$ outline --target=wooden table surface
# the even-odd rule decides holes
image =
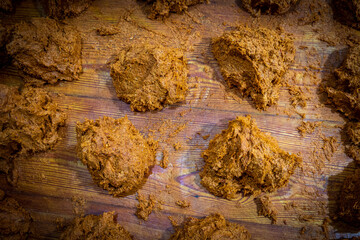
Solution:
[[[85,214],[100,214],[106,211],[115,211],[118,215],[118,221],[137,239],[167,239],[173,231],[168,215],[181,223],[186,216],[203,217],[214,212],[222,213],[228,220],[244,225],[255,239],[324,239],[321,227],[323,220],[334,208],[336,195],[345,176],[353,171],[351,160],[344,153],[339,127],[345,122],[340,115],[321,102],[318,93],[318,86],[341,62],[345,55],[347,46],[343,45],[330,46],[318,39],[317,24],[298,26],[298,18],[309,10],[309,1],[305,0],[296,7],[303,9],[279,17],[265,16],[255,19],[240,8],[236,0],[211,0],[210,4],[192,6],[187,14],[173,14],[166,21],[154,21],[146,18],[142,1],[121,0],[95,0],[92,6],[81,15],[66,22],[77,27],[83,38],[83,73],[79,81],[61,83],[55,86],[46,86],[51,91],[63,94],[58,104],[68,112],[67,134],[53,150],[22,161],[19,165],[20,175],[17,187],[7,186],[4,175],[0,177],[1,183],[7,194],[18,200],[31,214],[34,219],[37,238],[50,239],[59,237],[60,233],[56,228],[56,218],[63,218],[69,222],[75,215],[71,198],[75,196],[86,200],[84,207]],[[283,149],[292,153],[300,152],[303,157],[303,171],[298,168],[287,186],[269,195],[278,213],[278,222],[272,226],[270,219],[257,215],[254,197],[238,195],[234,200],[227,200],[213,196],[202,187],[198,173],[203,164],[201,153],[207,146],[210,139],[227,127],[228,121],[250,113],[255,118],[259,128],[275,137]],[[163,210],[156,209],[150,216],[148,221],[141,221],[134,215],[137,203],[136,194],[116,199],[94,184],[87,169],[76,156],[76,145],[75,126],[77,121],[82,121],[86,118],[95,119],[104,116],[119,118],[126,115],[144,135],[153,132],[159,138],[161,148],[170,151],[170,163],[167,169],[155,166],[145,185],[138,191],[143,194],[154,194],[162,204]],[[211,38],[233,28],[238,24],[247,24],[251,26],[263,26],[275,29],[280,26],[294,35],[294,41],[297,49],[296,58],[286,77],[290,82],[299,86],[311,97],[305,108],[294,109],[290,106],[288,89],[282,86],[278,105],[263,111],[256,110],[249,99],[241,100],[234,91],[226,87],[210,49]],[[129,105],[119,100],[112,85],[107,62],[123,47],[140,41],[159,42],[184,49],[188,60],[190,89],[185,101],[156,112],[136,113],[131,111]],[[315,147],[322,144],[321,134],[335,137],[339,146],[331,159],[318,171],[314,169],[314,160],[311,156]],[[17,4],[15,15],[2,15],[3,23],[9,24],[43,15],[38,1],[25,0]],[[296,129],[303,119],[295,111],[305,114],[305,121],[323,121],[322,125],[312,134],[301,137]],[[0,70],[0,82],[10,85],[18,85],[22,82],[15,68],[9,66]],[[330,238],[348,237],[358,235],[348,227],[330,227]],[[95,29],[101,26],[116,26],[120,32],[113,36],[97,36]],[[178,200],[186,200],[191,203],[191,207],[183,209],[174,203]],[[182,147],[176,152],[172,146],[178,142]],[[317,63],[321,70],[306,68]],[[311,221],[300,221],[303,216],[310,216]],[[157,128],[162,125],[165,129],[161,135]],[[284,209],[294,202],[297,207]],[[302,227],[306,227],[304,235],[299,234]],[[177,134],[171,134],[177,129],[182,130]],[[336,30],[327,33],[336,36]],[[206,141],[201,137],[211,135]]]

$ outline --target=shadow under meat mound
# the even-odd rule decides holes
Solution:
[[[342,233],[349,233],[347,232],[355,233],[359,232],[360,228],[360,221],[357,222],[357,224],[355,223],[344,221],[344,217],[339,216],[340,207],[344,204],[341,198],[343,187],[345,181],[352,176],[355,172],[356,167],[354,162],[351,162],[345,167],[343,171],[338,174],[329,177],[328,182],[327,188],[328,198],[328,203],[329,215],[333,221],[332,220],[331,225],[335,228],[337,232]]]
[[[355,2],[356,1],[346,0],[332,0],[330,4],[334,13],[334,19],[342,24],[347,25],[356,29],[360,29],[360,22],[358,18],[357,13],[358,9],[356,9]]]
[[[279,4],[275,1],[268,1],[268,3],[257,4],[260,2],[258,1],[252,1],[251,4],[251,8],[252,6],[254,10],[259,11],[260,11],[260,14],[265,14],[267,15],[269,13],[278,13],[279,11]],[[285,12],[279,15],[283,15],[289,12],[291,12],[295,10],[301,0],[300,0],[290,6],[290,8]],[[246,8],[244,5],[242,0],[236,0],[235,2],[238,7],[247,12]],[[274,15],[278,15],[280,14],[276,14]],[[272,2],[274,3],[269,3]]]
[[[344,49],[336,50],[329,55],[322,69],[321,76],[321,82],[317,91],[318,96],[321,103],[326,104],[328,108],[329,106],[335,113],[336,111],[335,106],[330,102],[327,96],[326,91],[326,87],[336,87],[336,78],[334,74],[334,70],[342,65],[343,62],[348,52],[348,48],[342,48]]]

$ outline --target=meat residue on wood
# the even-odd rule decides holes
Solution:
[[[269,196],[265,195],[255,199],[255,203],[257,204],[257,212],[259,216],[261,215],[270,219],[272,224],[276,224],[277,222],[277,211],[273,206],[272,202],[270,200]]]
[[[300,125],[300,126],[297,127],[297,129],[300,135],[303,137],[307,134],[312,134],[315,130],[315,129],[321,125],[321,122],[312,122],[306,121],[308,122],[302,121]]]
[[[145,195],[138,193],[137,197],[136,198],[138,201],[139,202],[137,206],[136,207],[137,209],[135,215],[140,219],[147,221],[155,206],[156,202],[156,200],[155,196],[151,194],[146,197]]]
[[[177,202],[176,200],[176,205],[177,205],[182,208],[187,208],[191,206],[190,202],[189,202],[185,200],[178,200]]]

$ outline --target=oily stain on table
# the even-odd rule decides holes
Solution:
[[[297,26],[286,26],[285,30],[293,33],[297,50],[296,59],[288,71],[298,78],[297,85],[308,87],[312,98],[304,109],[297,109],[306,115],[306,121],[323,121],[321,129],[324,136],[334,136],[340,146],[330,161],[322,168],[323,174],[307,174],[298,169],[291,178],[288,186],[270,195],[271,200],[278,211],[278,224],[272,225],[269,219],[257,216],[256,205],[251,196],[239,196],[231,201],[215,197],[209,193],[201,186],[198,172],[203,164],[201,153],[207,146],[210,139],[227,127],[227,122],[239,115],[252,114],[261,130],[268,132],[277,139],[281,148],[292,153],[302,152],[305,166],[313,166],[310,157],[314,142],[322,142],[317,133],[301,138],[296,129],[302,120],[296,113],[290,117],[285,113],[289,108],[289,95],[286,87],[281,89],[278,105],[266,111],[257,111],[251,101],[239,99],[235,91],[229,90],[225,85],[210,49],[211,38],[231,29],[238,23],[276,27],[274,18],[266,16],[256,20],[237,6],[234,0],[216,1],[191,7],[189,13],[180,15],[173,14],[165,22],[148,20],[137,1],[115,1],[105,0],[95,2],[86,12],[76,18],[67,20],[67,23],[77,26],[83,37],[83,63],[84,71],[79,81],[62,83],[46,88],[62,95],[59,105],[67,110],[69,117],[66,137],[60,141],[54,150],[19,162],[20,174],[17,188],[6,186],[5,177],[1,175],[1,182],[8,194],[16,199],[28,210],[35,219],[36,231],[40,238],[49,239],[58,237],[55,220],[60,217],[70,220],[74,217],[72,197],[77,196],[86,199],[85,214],[100,214],[105,211],[115,211],[118,215],[118,221],[137,239],[167,239],[173,231],[168,216],[172,216],[181,222],[186,216],[202,217],[214,212],[220,212],[229,220],[244,225],[255,239],[295,239],[319,236],[320,226],[328,211],[327,191],[329,175],[334,183],[340,183],[353,168],[347,166],[351,160],[345,155],[337,125],[343,124],[342,118],[327,107],[319,104],[317,91],[319,82],[306,80],[304,67],[312,60],[300,46],[314,47],[318,53],[316,57],[320,62],[321,71],[315,73],[320,78],[341,62],[345,54],[345,46],[330,47],[316,39],[316,35],[309,26],[303,26],[299,31]],[[126,115],[145,134],[149,133],[148,126],[155,127],[170,120],[172,126],[186,125],[165,147],[171,148],[173,143],[179,142],[182,148],[177,151],[171,150],[169,167],[165,169],[155,166],[147,182],[139,192],[145,194],[155,194],[163,203],[163,209],[152,213],[147,222],[141,221],[134,215],[137,202],[134,195],[116,199],[94,184],[86,168],[76,156],[75,122],[106,116],[118,118]],[[189,65],[189,82],[191,86],[186,100],[157,112],[137,113],[131,112],[129,105],[117,99],[109,72],[108,61],[123,47],[138,41],[158,41],[185,49]],[[15,16],[15,21],[42,16],[35,1],[28,0],[18,4]],[[5,67],[0,72],[2,83],[12,85],[21,84],[17,72],[13,67]],[[103,25],[117,25],[122,32],[114,36],[97,36],[94,29]],[[182,209],[174,203],[178,200],[186,200],[192,204],[190,208]],[[284,206],[295,201],[301,210],[284,210]],[[298,215],[312,215],[312,220],[308,222],[299,222]],[[333,62],[329,62],[329,55],[336,51],[338,55]],[[301,236],[298,231],[306,225],[308,229],[306,234]],[[325,213],[318,214],[321,205],[325,205]],[[340,236],[331,228],[331,237]],[[10,16],[4,16],[4,22],[10,22]],[[334,184],[334,192],[338,191],[339,185]],[[206,141],[200,136],[211,135]],[[346,230],[342,236],[347,236]]]

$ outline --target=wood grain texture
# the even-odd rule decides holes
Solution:
[[[30,212],[34,219],[37,239],[56,239],[61,234],[56,228],[55,219],[61,217],[69,221],[74,217],[72,197],[79,196],[86,199],[85,214],[100,214],[105,211],[115,211],[118,215],[118,221],[137,239],[167,239],[174,231],[167,216],[172,216],[180,222],[187,216],[202,217],[214,212],[219,212],[229,220],[244,225],[255,239],[323,239],[320,224],[334,206],[334,198],[345,176],[353,171],[352,160],[345,156],[338,126],[343,124],[344,120],[328,106],[320,104],[318,89],[320,82],[340,64],[346,53],[346,45],[332,47],[318,40],[312,26],[297,27],[297,12],[278,17],[264,16],[255,20],[240,8],[235,0],[211,0],[211,3],[191,7],[186,15],[173,14],[165,21],[153,21],[146,18],[142,2],[127,0],[120,1],[98,0],[83,14],[66,22],[77,27],[82,36],[83,46],[83,73],[79,81],[62,83],[45,88],[60,94],[59,103],[68,113],[66,135],[53,150],[19,162],[20,176],[17,188],[7,186],[4,175],[0,177],[1,184],[8,194],[16,199]],[[290,67],[289,74],[295,78],[298,86],[307,87],[311,97],[306,108],[296,110],[306,114],[305,121],[322,121],[321,131],[326,136],[334,136],[340,146],[330,161],[326,161],[321,173],[310,174],[309,169],[314,168],[314,164],[310,157],[315,143],[322,144],[320,134],[311,134],[301,138],[296,129],[302,119],[294,111],[290,117],[286,112],[291,109],[287,87],[282,87],[278,104],[265,112],[256,110],[250,100],[240,100],[235,91],[226,87],[210,50],[211,38],[231,29],[239,23],[274,28],[282,25],[286,31],[293,33],[297,50],[295,62]],[[250,114],[255,118],[259,128],[275,137],[283,149],[292,153],[301,152],[304,162],[304,171],[298,168],[287,186],[269,196],[278,212],[278,224],[272,225],[269,219],[257,216],[256,205],[253,197],[239,195],[232,201],[214,197],[201,186],[198,173],[203,163],[201,153],[207,146],[210,139],[227,127],[228,122],[237,116]],[[167,121],[171,121],[170,132],[182,124],[186,124],[185,128],[169,140],[161,142],[162,147],[170,149],[170,164],[166,170],[155,165],[147,182],[139,192],[145,194],[155,194],[163,203],[163,208],[151,214],[148,221],[141,221],[134,215],[137,202],[134,195],[116,199],[93,183],[90,174],[76,156],[75,122],[107,116],[118,118],[126,116],[145,134],[149,134],[149,128],[153,129]],[[189,82],[192,86],[185,101],[156,112],[138,113],[131,112],[129,105],[119,100],[116,95],[109,72],[108,62],[123,47],[141,41],[158,41],[168,45],[180,47],[186,51],[189,67]],[[43,15],[39,1],[24,0],[18,4],[14,15],[2,15],[3,23],[10,24]],[[1,69],[0,82],[9,85],[18,85],[22,83],[15,68],[8,66]],[[98,36],[94,30],[101,25],[116,25],[121,31],[113,36]],[[340,232],[336,228],[330,227],[331,238],[347,237],[359,234],[346,228]],[[319,62],[320,70],[310,70],[319,80],[307,77],[306,68],[315,60]],[[174,203],[184,199],[192,203],[190,208],[182,209]],[[311,57],[301,46],[316,49],[317,54]],[[297,209],[284,210],[284,206],[293,202],[298,205]],[[302,215],[311,215],[313,219],[307,222],[298,221]],[[175,152],[171,145],[176,142],[181,143],[181,149]],[[300,236],[300,229],[305,226],[307,231]],[[211,135],[206,141],[200,136]]]

